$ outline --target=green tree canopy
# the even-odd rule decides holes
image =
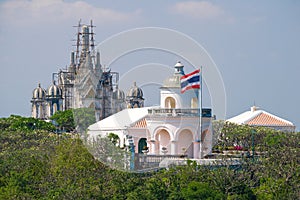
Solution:
[[[102,164],[97,158],[93,157],[80,139],[74,135],[64,133],[56,134],[52,132],[53,124],[35,119],[12,116],[0,119],[0,199],[264,199],[299,199],[300,194],[299,189],[300,170],[299,163],[300,133],[284,133],[268,129],[256,129],[255,145],[264,148],[265,154],[255,160],[245,158],[241,160],[242,164],[239,168],[234,169],[226,165],[216,168],[212,166],[200,166],[191,160],[187,166],[180,166],[155,172],[137,173],[130,173],[114,170]],[[222,132],[228,135],[225,141],[218,141],[229,145],[249,137],[249,127],[232,125],[227,125]],[[114,150],[109,152],[100,150],[106,145],[112,149],[116,147],[107,137],[95,150],[103,154],[117,154],[122,155],[115,161],[124,164],[124,154]],[[33,127],[31,123],[36,123]]]
[[[96,122],[94,109],[88,108],[79,108],[77,109],[71,109],[64,111],[59,111],[54,114],[51,118],[51,120],[55,120],[55,121],[58,125],[60,129],[60,130],[64,130],[68,132],[73,132],[76,128],[80,131],[85,131],[88,127],[90,125]]]
[[[46,122],[46,121],[30,117],[23,117],[16,115],[11,115],[10,117],[6,118],[0,118],[0,131],[5,131],[3,130],[12,131],[30,131],[39,129],[40,130],[54,131],[56,129],[55,128],[50,122]]]

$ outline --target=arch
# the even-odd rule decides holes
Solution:
[[[169,127],[165,125],[166,126],[159,126],[155,128],[152,132],[154,134],[151,134],[151,140],[156,140],[157,136],[157,135],[161,130],[165,130],[169,133],[170,137],[170,140],[173,141],[175,137],[174,136],[172,133],[172,132]],[[150,134],[150,131],[149,132]]]
[[[56,113],[57,109],[57,103],[53,103],[53,111],[52,115],[54,115]]]
[[[138,143],[138,153],[142,153],[142,152],[144,148],[144,147],[148,147],[147,144],[147,139],[145,138],[141,138]]]
[[[43,113],[43,106],[41,103],[39,106],[39,114],[38,118],[44,118]]]
[[[193,125],[195,124],[190,124],[188,125],[187,125],[177,129],[176,130],[174,137],[174,140],[177,141],[179,140],[179,135],[182,131],[187,130],[192,133],[193,137],[193,140],[197,140],[198,139],[197,135],[198,137],[198,128]]]
[[[47,108],[48,116],[51,117],[52,115],[51,109],[52,111],[51,107],[51,103],[49,101],[47,104]]]
[[[160,129],[156,132],[155,137],[156,143],[157,143],[155,152],[157,152],[159,154],[163,154],[170,153],[171,151],[171,137],[169,133],[166,129]],[[164,148],[166,148],[165,152],[162,152],[163,147]]]
[[[172,97],[168,97],[166,98],[165,99],[165,108],[176,108],[176,102],[174,98]]]
[[[37,114],[36,116],[37,112],[36,108],[37,110],[35,102],[32,106],[32,117],[37,118]]]
[[[194,150],[193,143],[193,137],[194,137],[192,132],[191,131],[187,129],[183,129],[183,130],[179,132],[178,139],[177,150],[178,154],[184,154],[191,158],[193,157],[193,148]]]
[[[209,130],[208,129],[204,129],[206,130],[202,131],[201,137],[201,141],[204,141],[209,132]]]

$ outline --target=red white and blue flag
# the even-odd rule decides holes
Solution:
[[[196,70],[195,71],[188,74],[184,75],[180,78],[181,82],[181,93],[183,93],[187,90],[192,89],[200,89],[200,69]]]

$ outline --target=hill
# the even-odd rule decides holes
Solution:
[[[300,196],[299,189],[299,147],[299,133],[282,133],[267,129],[257,129],[255,137],[257,147],[262,147],[266,155],[254,161],[250,158],[245,158],[240,169],[232,169],[227,166],[215,169],[199,166],[192,162],[187,166],[174,168],[157,172],[140,174],[116,171],[108,168],[93,157],[85,147],[80,139],[75,135],[54,133],[55,128],[49,123],[35,119],[16,116],[0,119],[0,199],[296,199]],[[219,130],[219,138],[217,146],[230,145],[237,141],[250,142],[252,138],[249,134],[250,127],[225,124],[224,128]]]

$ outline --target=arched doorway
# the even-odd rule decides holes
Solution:
[[[146,138],[141,138],[138,143],[138,153],[142,153],[142,152],[145,146],[146,148],[147,146],[147,142]]]
[[[53,114],[52,112],[53,116],[57,111],[57,104],[55,103],[53,103]]]
[[[168,131],[164,129],[162,129],[158,131],[156,135],[157,146],[156,149],[157,154],[170,154],[171,152],[171,148],[170,135]]]
[[[178,142],[177,146],[178,148],[177,150],[178,154],[182,155],[186,155],[190,158],[193,158],[193,134],[190,130],[184,129],[179,134],[178,138]]]
[[[172,97],[167,97],[165,100],[165,108],[176,108],[176,103],[174,98]]]

